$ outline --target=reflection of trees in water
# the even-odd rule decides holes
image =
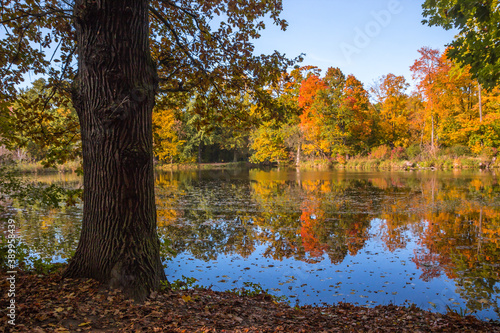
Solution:
[[[252,253],[258,244],[266,246],[264,255],[279,260],[286,258],[314,262],[326,256],[335,264],[342,262],[347,254],[356,255],[364,246],[369,237],[370,222],[375,216],[383,221],[378,232],[388,251],[405,248],[412,237],[416,237],[420,246],[412,260],[422,272],[420,278],[427,282],[444,274],[449,278],[456,279],[460,292],[469,301],[469,309],[479,309],[491,306],[493,295],[500,293],[495,285],[499,280],[499,250],[500,226],[497,199],[500,192],[497,180],[493,178],[438,177],[434,174],[415,177],[381,174],[376,173],[362,179],[297,179],[261,172],[253,174],[251,181],[189,181],[172,183],[169,194],[163,196],[159,205],[167,207],[176,213],[163,218],[169,229],[165,231],[172,240],[176,251],[189,251],[198,258],[213,259],[220,253],[228,254],[235,253],[245,257]]]
[[[404,248],[413,236],[419,245],[412,260],[422,272],[420,278],[426,281],[444,275],[456,281],[459,293],[467,300],[469,309],[499,308],[493,297],[499,294],[500,268],[500,187],[496,177],[455,177],[450,175],[395,173],[374,173],[358,177],[343,173],[315,175],[273,172],[253,172],[249,180],[248,171],[230,173],[226,171],[196,171],[159,174],[156,179],[159,234],[164,240],[169,239],[177,253],[186,251],[203,260],[216,259],[219,254],[237,254],[247,258],[261,244],[265,246],[264,255],[278,260],[289,258],[310,262],[322,260],[326,256],[334,264],[342,262],[347,254],[356,255],[365,245],[370,236],[371,221],[376,217],[382,221],[378,235],[389,252]],[[43,257],[51,257],[56,254],[66,259],[73,252],[80,232],[81,207],[66,207],[59,210],[49,210],[34,206],[27,208],[17,207],[16,224],[24,242]]]
[[[39,202],[35,198],[34,203],[27,206],[23,203],[13,199],[11,205],[7,218],[12,218],[15,222],[16,231],[21,242],[28,246],[31,252],[37,254],[41,258],[49,261],[59,257],[62,259],[69,259],[76,249],[77,244],[81,229],[82,205],[68,206],[62,203],[59,208],[48,208]],[[82,187],[81,178],[73,173],[66,174],[54,173],[43,175],[28,175],[24,177],[30,181],[35,180],[42,183],[50,184],[54,184],[63,188],[74,189]]]
[[[319,181],[315,182],[306,182],[302,188],[307,199],[302,203],[301,228],[302,244],[306,252],[313,257],[319,257],[326,253],[333,264],[341,263],[347,254],[356,255],[369,237],[368,230],[371,218],[364,212],[360,212],[359,203],[364,201],[365,209],[371,210],[371,207],[366,207],[366,202],[363,198],[368,182],[352,181],[344,182]]]
[[[467,301],[467,307],[472,310],[479,310],[493,306],[498,310],[498,304],[492,297],[500,293],[499,283],[500,279],[500,217],[498,209],[484,206],[477,202],[463,201],[461,208],[456,210],[454,214],[439,212],[427,214],[428,225],[421,237],[421,244],[435,259],[432,266],[440,269],[432,275],[424,268],[423,273],[431,277],[438,276],[442,273],[455,280],[458,286],[458,291]],[[416,256],[414,260],[419,266],[429,266],[429,259]]]
[[[280,260],[293,257],[298,260],[308,260],[326,255],[335,263],[341,262],[348,253],[354,255],[362,248],[369,237],[368,232],[371,216],[365,212],[360,213],[356,206],[361,200],[352,200],[350,191],[360,195],[363,187],[370,186],[367,182],[304,181],[300,182],[285,180],[273,181],[257,179],[251,182],[234,184],[230,182],[211,181],[198,183],[173,180],[169,183],[164,181],[158,190],[158,207],[159,225],[163,233],[171,239],[175,250],[179,252],[188,251],[200,259],[215,259],[218,253],[236,253],[245,257],[253,252],[257,244],[265,244],[264,256]]]
[[[30,207],[21,208],[14,202],[16,209],[16,213],[8,218],[16,220],[15,224],[20,241],[29,247],[32,252],[37,254],[43,259],[51,260],[56,257],[63,259],[69,259],[76,249],[81,227],[81,206],[77,207],[67,207],[63,206],[57,209],[48,209],[34,205]]]
[[[419,233],[421,252],[416,254],[413,260],[422,271],[422,279],[429,280],[442,274],[455,281],[458,287],[457,292],[467,300],[467,307],[471,310],[481,310],[492,306],[499,312],[497,301],[493,298],[500,293],[500,212],[498,204],[500,189],[497,179],[489,178],[471,179],[460,187],[452,182],[442,181],[435,185],[434,196],[427,195],[423,205],[433,207],[422,214],[422,231]]]
[[[254,251],[254,234],[248,231],[253,229],[253,224],[251,220],[244,216],[249,207],[248,196],[248,186],[242,186],[236,182],[226,182],[214,181],[194,182],[188,179],[170,181],[163,179],[161,184],[157,188],[157,203],[159,231],[162,237],[170,240],[175,251],[179,252],[190,251],[195,257],[205,260],[216,259],[218,254],[228,254],[237,253],[246,257]]]

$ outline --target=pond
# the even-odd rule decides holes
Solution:
[[[452,172],[422,171],[403,172],[315,171],[242,169],[238,170],[206,170],[184,171],[156,174],[156,187],[159,234],[164,239],[170,239],[175,254],[166,260],[166,273],[170,281],[187,277],[195,278],[198,284],[217,290],[226,290],[256,283],[276,296],[286,296],[292,305],[346,302],[367,306],[394,304],[415,304],[421,308],[442,312],[453,310],[459,313],[473,313],[481,319],[500,320],[500,186],[496,173],[456,171]],[[45,210],[35,206],[22,209],[14,205],[10,212],[19,227],[22,240],[36,252],[55,261],[65,261],[75,249],[80,231],[81,207]],[[68,186],[78,186],[80,179],[70,175],[44,176],[46,181],[64,183]]]

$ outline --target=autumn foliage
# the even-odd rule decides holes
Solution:
[[[441,52],[424,46],[419,51],[419,56],[410,67],[415,86],[410,90],[410,82],[403,76],[390,73],[381,77],[371,87],[366,87],[352,74],[346,75],[337,67],[328,68],[324,76],[318,67],[310,66],[297,67],[288,72],[283,72],[278,80],[271,82],[259,91],[241,93],[227,88],[229,95],[222,106],[215,108],[185,94],[167,98],[158,98],[157,105],[153,112],[154,150],[157,161],[166,164],[177,163],[247,161],[258,163],[294,164],[299,165],[305,162],[345,163],[354,156],[376,159],[391,159],[414,158],[424,153],[435,157],[440,150],[463,150],[473,154],[495,157],[500,146],[500,87],[484,88],[473,77],[470,66],[463,66],[450,59],[448,50]],[[31,136],[16,137],[15,131],[5,131],[4,141],[9,141],[8,147],[24,149],[31,157],[40,158],[58,152],[53,147],[48,154],[40,150],[47,149],[37,137],[27,140]],[[15,117],[0,114],[7,129],[20,125],[9,121],[25,114],[36,115],[36,108],[31,95],[40,93],[43,88],[39,84],[24,94],[29,97],[20,100],[11,111]],[[45,128],[60,127],[60,118],[42,114]],[[70,108],[60,108],[52,113],[74,113]],[[79,150],[78,136],[70,133],[75,146]],[[79,155],[77,149],[64,159]]]

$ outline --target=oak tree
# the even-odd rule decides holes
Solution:
[[[225,91],[237,94],[246,89],[255,100],[264,95],[262,86],[280,75],[292,62],[277,52],[271,55],[254,55],[253,41],[265,27],[265,19],[285,29],[287,23],[279,17],[282,7],[282,1],[235,0],[217,1],[160,0],[156,1],[136,0],[47,0],[43,1],[21,0],[3,0],[0,7],[3,36],[0,45],[0,99],[3,108],[17,100],[17,87],[29,73],[46,77],[53,94],[70,95],[80,122],[84,177],[84,209],[81,235],[78,247],[64,275],[68,277],[92,277],[112,287],[118,287],[137,300],[142,300],[165,279],[160,253],[160,242],[157,235],[153,169],[152,111],[157,95],[181,92],[191,95],[190,102],[207,106],[199,109],[202,116],[208,113],[214,119],[223,119],[225,111]]]

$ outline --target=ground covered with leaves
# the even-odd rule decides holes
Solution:
[[[110,291],[101,287],[98,282],[88,279],[61,279],[60,272],[47,275],[25,274],[17,274],[15,291],[16,313],[15,326],[8,324],[6,309],[10,301],[5,291],[9,289],[9,282],[3,278],[0,284],[2,290],[1,309],[2,321],[0,325],[0,331],[11,332],[209,332],[416,332],[500,332],[500,323],[480,321],[471,316],[463,317],[456,314],[443,315],[429,312],[414,307],[380,306],[369,308],[346,304],[324,307],[305,306],[301,307],[292,307],[287,304],[277,302],[267,294],[244,296],[231,292],[218,292],[210,290],[193,289],[155,292],[144,304],[138,304],[126,299],[119,291]]]

